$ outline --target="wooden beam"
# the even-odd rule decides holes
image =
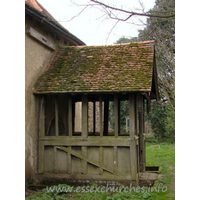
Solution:
[[[142,111],[143,117],[142,115],[143,125],[143,134],[145,130],[145,118],[144,120],[145,111],[144,104],[145,106],[144,96],[143,99],[143,103],[142,107],[143,107]]]
[[[113,152],[114,156],[113,154],[114,163],[112,164],[114,164],[113,167],[115,173],[119,172],[118,171],[118,151],[117,146],[114,146],[114,154]]]
[[[151,111],[151,98],[150,93],[143,93],[146,99],[146,109],[147,113],[150,113]],[[144,108],[144,110],[145,110],[145,109]]]
[[[121,146],[128,147],[130,142],[128,136],[121,136],[117,138],[115,138],[112,136],[103,137],[95,136],[90,136],[86,139],[81,139],[83,138],[78,136],[70,137],[65,137],[61,136],[57,138],[54,136],[48,136],[50,137],[40,138],[39,141],[44,141],[44,145],[54,145],[73,146],[98,146],[96,147],[105,146]]]
[[[45,96],[43,95],[40,100],[40,106],[39,121],[39,137],[41,138],[45,136]]]
[[[135,111],[135,135],[139,136],[138,135],[138,117],[137,104],[137,95],[135,95],[135,103],[134,107]]]
[[[134,94],[130,94],[129,99],[129,134],[131,138],[134,138],[136,134],[136,122],[135,118],[136,114],[135,105],[135,96]]]
[[[132,186],[137,186],[135,182],[135,180],[131,180],[131,176],[129,174],[119,175],[113,175],[112,173],[108,173],[104,176],[97,174],[86,174],[88,175],[80,174],[60,174],[48,173],[44,173],[44,174],[37,176],[41,178],[41,179],[43,178],[45,180],[53,178],[55,181],[55,178],[58,179],[75,180],[77,180],[77,184],[78,182],[80,185],[80,181],[79,183],[78,180],[84,180],[82,181],[89,180],[99,180],[110,181],[110,180],[119,182],[119,184],[121,180],[122,182],[121,184],[125,184],[123,182],[122,180],[126,180],[128,184],[129,187],[131,182]]]
[[[39,141],[39,146],[38,144],[39,148],[39,154],[38,152],[39,157],[38,168],[38,173],[44,173],[44,159],[45,161],[44,156],[45,156],[44,151],[44,142],[43,141]]]
[[[70,94],[68,97],[68,134],[71,138],[72,134],[72,98]]]
[[[87,174],[88,169],[87,168],[87,161],[83,160],[81,160],[81,166],[82,174]],[[87,147],[83,147],[85,146],[81,147],[82,155],[85,157],[87,157]]]
[[[138,109],[137,107],[139,114],[139,152],[140,168],[140,172],[144,172],[145,170],[145,153],[144,138],[144,134],[143,136],[144,130],[144,124],[143,126],[144,120],[144,116],[143,109],[144,111],[143,96],[140,94],[138,94],[137,97],[137,103]]]
[[[52,42],[44,36],[31,27],[28,27],[27,30],[27,34],[29,35],[44,45],[48,47],[52,50],[55,50],[55,48]]]
[[[109,100],[105,99],[104,102],[104,136],[108,136],[108,123],[109,109]]]
[[[95,134],[96,128],[96,103],[97,102],[93,101],[93,134]]]
[[[68,99],[66,97],[66,95],[64,99],[65,99],[64,111],[65,109],[64,116],[64,120],[63,118],[64,122],[65,132],[65,136],[69,135],[68,132],[69,128],[68,130]]]
[[[55,96],[55,136],[58,137],[59,135],[59,123],[58,108],[58,96]]]
[[[40,106],[39,121],[39,138],[41,138],[45,137],[45,97],[44,94],[41,98],[40,102]],[[38,160],[38,173],[44,173],[44,142],[40,141],[38,143],[38,153],[39,151],[38,155],[39,159]]]
[[[103,163],[103,147],[101,147],[103,146],[99,147],[99,162],[101,166]],[[99,174],[102,175],[103,173],[103,169],[101,168],[99,168]]]
[[[146,154],[145,139],[145,107],[144,109],[145,105],[144,96],[143,98],[143,114],[142,118],[143,122],[142,121],[143,125],[143,169],[145,172],[146,168]]]
[[[115,127],[114,131],[115,129],[115,137],[118,137],[120,131],[119,128],[120,128],[119,125],[119,121],[120,123],[119,118],[119,103],[118,96],[116,93],[114,96],[114,115]]]
[[[99,99],[99,109],[100,115],[99,113],[100,121],[100,137],[103,137],[103,129],[102,116],[102,97],[100,94]]]
[[[120,101],[118,97],[118,137],[120,133]]]
[[[85,139],[88,137],[88,96],[86,95],[82,95],[82,138]]]
[[[150,113],[151,111],[151,99],[149,99],[151,98],[147,99],[147,113]]]
[[[137,147],[136,144],[135,140],[131,140],[133,141],[130,141],[130,160],[131,172],[131,176],[132,180],[136,180],[137,184],[138,186],[139,184],[139,180],[138,165],[138,157],[136,147]]]
[[[54,161],[53,159],[54,170],[54,173],[58,173],[57,162],[57,149],[54,145],[54,152],[53,157]]]
[[[71,154],[69,152],[71,151],[71,147],[68,147],[69,151],[67,154],[68,154],[67,157],[67,170],[68,174],[72,174],[72,167]]]
[[[75,102],[76,101],[72,100],[72,135],[74,135],[75,125]]]
[[[136,122],[135,117],[135,111],[136,113],[135,107],[135,103],[136,99],[135,94],[133,94],[133,93],[129,95],[129,132],[131,141],[130,142],[130,156],[131,174],[132,180],[137,180],[137,168],[138,164],[137,161],[138,159],[137,154],[136,147],[135,134],[136,136],[135,127],[136,127],[135,122]]]
[[[135,106],[134,104],[135,108],[135,134],[137,137],[139,133],[138,132],[138,126],[137,128],[138,124],[137,126],[138,122],[138,118],[137,103],[137,96],[135,96]],[[137,139],[136,142],[136,148],[137,162],[137,172],[139,175],[140,167],[139,152],[139,139]]]

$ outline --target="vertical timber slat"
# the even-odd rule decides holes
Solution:
[[[72,101],[72,136],[74,134],[75,126],[75,101]]]
[[[120,133],[120,99],[118,97],[118,137]]]
[[[88,136],[88,96],[84,95],[82,95],[82,139],[86,139]]]
[[[97,102],[93,101],[93,135],[95,135],[96,127],[96,103]]]
[[[142,118],[143,124],[143,169],[145,172],[146,168],[146,153],[145,149],[146,151],[145,139],[146,135],[145,137],[145,117],[144,119],[145,113],[145,105],[144,96],[143,99],[143,108],[142,106],[143,110],[143,117],[142,115],[143,120]]]
[[[58,108],[58,96],[56,96],[55,99],[55,136],[58,137],[59,135],[59,123]]]
[[[82,139],[85,140],[88,136],[88,96],[86,95],[82,95]],[[82,172],[82,174],[87,174],[87,162],[83,160],[81,160]],[[81,151],[82,151],[82,155],[86,157],[87,157],[87,147],[82,146]]]
[[[106,98],[104,101],[104,136],[108,136],[108,123],[109,109],[109,102]]]
[[[68,153],[67,158],[67,170],[68,174],[71,174],[72,172],[72,166],[71,155],[72,154]],[[68,147],[69,151],[71,151],[71,147]]]
[[[138,137],[138,126],[137,128],[138,124],[137,126],[138,122],[137,107],[137,95],[135,98],[135,106],[134,104],[135,108],[135,133]],[[136,143],[136,147],[137,161],[137,171],[139,174],[140,169],[140,165],[139,154],[139,142],[137,138]]]
[[[119,129],[119,108],[118,110],[119,106],[118,96],[116,93],[114,96],[114,115],[115,127],[114,132],[115,130],[115,137],[118,137]]]
[[[100,94],[99,99],[99,105],[100,119],[100,137],[103,137],[103,129],[102,116],[102,97]]]
[[[147,105],[146,103],[147,109],[147,113],[150,113],[151,111],[151,99],[149,98],[147,98]]]
[[[45,158],[44,149],[44,142],[43,141],[39,141],[39,161],[38,166],[39,164],[38,169],[38,173],[44,173],[44,166],[45,168],[44,163],[44,159],[45,161],[44,156]]]
[[[138,181],[137,164],[136,145],[135,136],[135,114],[136,110],[135,109],[135,96],[134,94],[130,94],[129,97],[129,125],[130,141],[130,158],[131,172],[131,176],[132,180],[136,180],[136,181],[138,185]]]
[[[45,136],[45,98],[43,95],[41,98],[40,104],[40,108],[39,125],[39,137],[41,138]],[[39,141],[38,148],[39,146],[39,153],[38,157],[39,155],[38,169],[38,173],[44,173],[44,155],[45,157],[44,152],[44,143],[43,141]]]
[[[99,162],[101,166],[103,163],[103,147],[101,147],[103,146],[99,147]],[[99,170],[99,175],[102,175],[103,174],[103,170],[101,167]]]
[[[81,160],[82,174],[85,174],[86,176],[87,172],[87,161],[83,160]],[[87,147],[83,147],[81,148],[82,154],[83,156],[87,157]]]
[[[72,98],[70,94],[68,97],[68,133],[71,138],[72,135]]]
[[[64,122],[65,132],[65,136],[69,135],[68,130],[68,100],[65,95],[65,101],[66,103],[64,107],[65,112],[64,113]]]
[[[143,111],[144,107],[143,106],[143,96],[140,94],[138,94],[137,99],[137,103],[138,109],[137,107],[139,114],[139,152],[140,168],[140,172],[144,172],[145,170],[145,160],[144,155],[145,157],[144,151],[145,153],[144,144],[144,134],[143,136],[144,130],[143,131],[144,126],[143,123],[144,121],[143,116],[144,118]]]
[[[113,155],[114,159],[114,164],[113,168],[115,173],[119,172],[118,171],[118,151],[117,146],[114,146],[114,157]]]
[[[40,103],[40,107],[39,122],[39,137],[42,138],[45,136],[45,97],[43,96],[42,95]]]
[[[58,173],[57,164],[57,149],[55,145],[54,148],[54,152],[53,157],[54,157],[53,161],[54,169],[54,173]]]

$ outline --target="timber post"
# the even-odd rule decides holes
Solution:
[[[120,130],[120,118],[119,120],[120,116],[119,103],[118,95],[116,93],[114,96],[114,113],[115,127],[114,132],[115,130],[115,137],[118,137]]]
[[[95,135],[96,129],[96,103],[97,102],[93,101],[93,135]]]
[[[130,158],[131,172],[131,176],[132,180],[136,180],[137,185],[138,185],[139,177],[138,178],[137,168],[138,164],[137,163],[136,146],[135,135],[136,135],[135,128],[136,126],[135,121],[135,114],[136,110],[135,107],[135,103],[136,97],[135,99],[135,94],[131,93],[129,96],[129,128],[130,146]]]
[[[55,136],[58,137],[59,135],[59,122],[58,107],[58,96],[55,96]]]
[[[88,96],[86,95],[82,95],[82,140],[86,140],[88,136]],[[87,161],[83,160],[81,162],[82,174],[87,174]],[[86,146],[82,146],[81,149],[82,155],[85,157],[87,157],[87,148]]]
[[[41,98],[40,102],[40,106],[39,121],[39,138],[44,138],[45,134],[45,97],[44,94]],[[39,149],[39,156],[38,169],[38,173],[43,173],[44,171],[44,145],[42,141],[39,141],[39,145],[38,143]]]
[[[99,95],[99,109],[100,115],[99,113],[100,117],[99,115],[100,119],[100,137],[103,137],[103,128],[102,115],[102,97],[103,96]]]
[[[143,126],[144,120],[144,112],[143,114],[144,106],[143,98],[142,94],[138,94],[137,97],[137,107],[139,114],[139,152],[140,168],[140,172],[144,172],[146,167],[145,166],[145,154],[144,137],[144,124]]]
[[[109,109],[109,102],[106,98],[104,101],[104,134],[102,135],[107,136],[108,136],[108,123]]]
[[[72,122],[72,99],[71,95],[68,95],[68,133],[69,137],[72,137],[72,125],[73,127]]]

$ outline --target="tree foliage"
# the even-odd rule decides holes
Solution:
[[[116,44],[127,43],[134,42],[138,42],[138,37],[126,38],[127,37],[122,37],[118,39],[115,43]]]
[[[175,22],[174,18],[170,18],[164,19],[160,17],[154,17],[156,16],[147,18],[146,26],[143,30],[139,30],[139,33],[138,37],[128,38],[122,37],[115,43],[138,42],[136,41],[155,40],[156,52],[156,58],[158,74],[158,79],[160,100],[152,103],[152,112],[147,116],[147,120],[151,122],[153,132],[155,133],[155,136],[160,138],[165,137],[174,137],[175,133]],[[157,13],[162,14],[171,12],[174,13],[175,7],[175,0],[156,0],[154,8],[149,11],[149,13]]]
[[[164,20],[160,18],[151,18],[151,17],[147,19],[147,24],[144,30],[140,30],[138,38],[141,40],[151,40],[151,39],[155,40],[156,48],[157,67],[158,73],[158,79],[160,96],[160,100],[157,102],[152,104],[152,111],[148,117],[151,122],[153,131],[156,135],[161,137],[166,136],[174,137],[175,133],[175,20],[173,19]],[[174,10],[175,4],[175,0],[157,0],[156,4],[152,10],[160,12],[165,12],[168,10]]]

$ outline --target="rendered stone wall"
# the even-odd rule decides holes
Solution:
[[[32,94],[32,89],[35,83],[44,70],[48,61],[52,55],[52,51],[47,48],[29,36],[25,32],[25,181],[27,182],[34,178],[34,174],[36,173],[37,169],[37,147],[38,125],[38,113],[39,109],[38,104],[38,98]],[[27,20],[26,20],[26,28],[34,25]]]
[[[61,35],[55,31],[46,26],[42,23],[37,21],[28,15],[26,13],[25,20],[25,183],[31,182],[34,178],[37,171],[37,159],[38,151],[37,153],[38,147],[37,141],[38,135],[38,125],[39,99],[37,95],[33,95],[32,89],[34,85],[39,77],[44,71],[49,61],[53,54],[53,50],[50,49],[42,44],[38,41],[27,34],[27,28],[31,27],[38,32],[44,36],[49,40],[55,45],[55,50],[59,46],[64,46],[77,45],[70,40],[69,41]],[[22,65],[18,67],[23,67]]]

